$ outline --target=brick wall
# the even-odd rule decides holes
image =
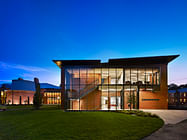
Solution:
[[[10,104],[20,104],[20,95],[21,97],[21,104],[25,104],[24,100],[25,101],[28,100],[28,96],[29,98],[29,104],[33,104],[33,97],[35,93],[35,91],[30,91],[16,90],[10,91],[12,90],[8,90],[7,92],[6,90],[7,96],[6,103],[8,104],[9,99],[11,101]]]
[[[80,110],[100,110],[101,108],[101,91],[95,90],[93,91],[82,98],[81,97],[80,104]],[[79,110],[79,100],[72,100],[72,109],[75,110]]]
[[[139,105],[140,109],[168,109],[168,94],[167,77],[167,65],[162,64],[161,66],[161,70],[160,74],[161,72],[160,85],[160,91],[155,92],[149,91],[140,91],[140,103]]]

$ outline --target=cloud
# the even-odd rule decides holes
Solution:
[[[13,64],[7,63],[0,61],[0,68],[7,69],[17,69],[26,71],[31,72],[35,72],[48,71],[48,70],[43,68],[31,66],[22,65],[18,64]]]
[[[0,80],[0,82],[11,82],[11,80]]]
[[[32,66],[9,63],[4,62],[0,61],[0,83],[9,82],[11,82],[12,79],[18,79],[16,78],[20,77],[24,79],[33,81],[34,77],[35,77],[39,78],[40,82],[49,83],[57,85],[59,85],[60,81],[60,71],[57,69],[52,68],[48,67],[49,68],[44,68]]]

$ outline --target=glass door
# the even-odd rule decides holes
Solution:
[[[108,110],[108,97],[106,97],[102,96],[102,102],[101,109],[104,110]]]
[[[125,98],[124,103],[124,108],[127,109],[137,109],[137,94],[136,90],[133,90],[129,91],[125,91],[124,94]]]
[[[117,110],[115,109],[120,110],[121,108],[121,97],[110,97],[110,110]]]

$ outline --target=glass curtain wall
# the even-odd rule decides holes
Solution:
[[[143,90],[153,90],[153,86],[159,86],[160,82],[160,72],[159,68],[155,68],[151,67],[147,68],[105,68],[97,67],[93,68],[89,67],[72,67],[68,68],[65,68],[65,86],[67,103],[68,109],[73,110],[117,110],[131,108],[137,108],[137,89],[140,88]]]

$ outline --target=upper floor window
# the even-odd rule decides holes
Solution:
[[[102,84],[119,84],[134,85],[138,84],[143,85],[150,85],[148,86],[155,85],[159,85],[160,83],[160,72],[159,68],[154,68],[150,67],[148,68],[69,68],[65,69],[65,84],[68,85],[79,85]]]

